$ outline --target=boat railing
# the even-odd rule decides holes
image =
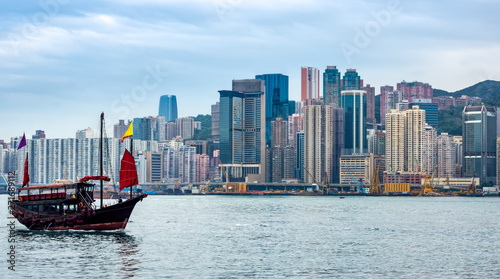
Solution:
[[[78,192],[79,196],[82,201],[84,207],[86,208],[95,210],[95,205],[93,204],[93,200],[87,192],[85,192],[85,196],[80,192]]]

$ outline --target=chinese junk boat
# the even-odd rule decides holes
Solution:
[[[126,149],[121,165],[124,170],[120,172],[120,190],[130,186],[130,199],[105,207],[103,203],[102,195],[103,181],[110,181],[107,176],[88,176],[81,179],[76,183],[65,180],[61,183],[57,183],[49,185],[23,187],[18,189],[18,200],[10,202],[11,214],[22,224],[31,230],[111,230],[124,229],[137,202],[142,201],[148,194],[142,194],[136,197],[132,197],[132,185],[138,185],[137,173],[133,156]],[[94,196],[94,184],[88,182],[91,180],[99,180],[101,187],[101,207],[96,206]],[[102,162],[102,140],[101,142],[101,164]],[[103,114],[101,114],[101,126],[103,122]]]

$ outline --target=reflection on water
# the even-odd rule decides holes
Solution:
[[[140,242],[137,238],[122,231],[111,232],[89,231],[32,231],[21,229],[16,231],[16,239],[19,252],[19,269],[26,270],[33,270],[32,266],[36,261],[37,272],[27,274],[36,277],[40,277],[46,272],[50,274],[70,274],[77,277],[99,276],[102,272],[114,270],[119,278],[131,278],[135,276],[141,262]]]

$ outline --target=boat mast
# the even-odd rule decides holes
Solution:
[[[130,137],[130,152],[133,157],[133,139],[134,138]],[[131,185],[130,188],[130,199],[132,199],[132,195],[133,191],[132,192],[133,185]]]
[[[104,112],[102,112],[101,115],[101,119],[100,126],[101,124],[100,135],[100,152],[99,150],[100,158],[100,175],[102,179],[103,173],[103,139],[104,119]],[[103,181],[104,180],[100,179],[100,208],[103,208]]]

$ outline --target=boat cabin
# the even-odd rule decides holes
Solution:
[[[43,214],[62,214],[71,213],[86,208],[90,208],[94,201],[93,197],[94,185],[86,183],[73,183],[69,184],[57,184],[25,187],[18,189],[18,199],[22,206],[29,210]]]

